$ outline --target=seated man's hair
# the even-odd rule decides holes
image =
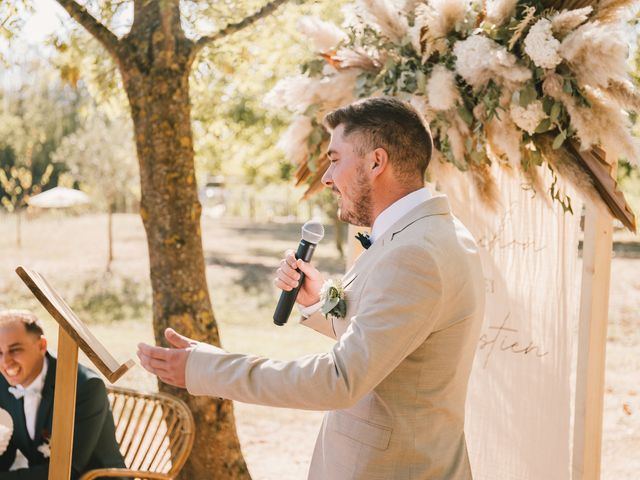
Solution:
[[[41,321],[32,313],[26,310],[9,309],[0,311],[0,327],[6,324],[17,322],[22,323],[25,327],[26,331],[39,337],[44,335],[44,332]]]

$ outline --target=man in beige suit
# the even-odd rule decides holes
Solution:
[[[143,366],[167,383],[187,388],[193,395],[210,395],[263,405],[328,411],[324,419],[312,459],[308,478],[323,480],[360,479],[471,479],[464,434],[464,408],[468,380],[483,315],[484,301],[483,280],[477,246],[466,228],[451,214],[446,196],[431,196],[422,183],[432,148],[431,137],[416,110],[394,98],[376,98],[358,102],[327,115],[326,124],[332,133],[328,154],[331,163],[322,181],[338,195],[340,217],[351,224],[372,227],[372,245],[356,261],[343,280],[347,310],[344,318],[326,318],[319,312],[319,291],[322,281],[318,270],[288,254],[279,267],[275,284],[286,291],[297,285],[300,269],[307,277],[297,299],[306,317],[302,323],[337,340],[331,351],[287,362],[230,353],[216,347],[192,341],[168,328],[166,335],[174,350],[140,344],[139,355]]]

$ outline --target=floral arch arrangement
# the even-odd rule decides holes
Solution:
[[[494,162],[521,173],[527,186],[537,193],[544,189],[540,176],[541,165],[573,184],[583,195],[604,202],[614,217],[635,232],[635,218],[612,177],[612,163],[622,158],[636,164],[640,148],[631,132],[632,118],[640,109],[640,97],[628,68],[629,46],[625,39],[634,0],[557,0],[519,2],[515,0],[476,1],[472,0],[358,0],[346,8],[344,28],[311,16],[301,19],[300,28],[313,43],[319,56],[303,65],[303,74],[281,80],[265,99],[270,106],[288,108],[296,115],[279,144],[297,168],[297,183],[309,183],[308,195],[321,188],[320,174],[328,164],[324,154],[328,137],[320,122],[325,112],[361,97],[384,94],[402,97],[415,105],[429,124],[435,141],[434,163],[445,162],[471,174],[480,196],[488,205],[495,203],[496,189],[490,166]],[[550,189],[551,196],[567,210],[571,210],[571,200],[555,188],[555,180]]]

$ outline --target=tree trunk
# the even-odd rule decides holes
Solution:
[[[190,112],[189,79],[194,43],[185,37],[180,26],[177,2],[146,2],[137,4],[134,23],[130,33],[121,40],[118,62],[131,108],[141,177],[141,215],[147,236],[150,259],[150,274],[153,293],[153,323],[156,341],[166,345],[163,333],[168,326],[189,337],[216,345],[220,343],[207,286],[200,225],[201,207],[197,194]],[[175,394],[187,402],[195,418],[197,432],[191,456],[180,477],[186,479],[250,479],[240,448],[231,401],[205,397],[193,397],[184,390],[176,389],[160,383],[160,389]]]

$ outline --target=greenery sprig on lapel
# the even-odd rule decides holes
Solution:
[[[323,285],[320,291],[320,298],[322,303],[321,312],[329,319],[341,319],[345,317],[346,313],[346,306],[344,288],[340,280],[328,279]]]

